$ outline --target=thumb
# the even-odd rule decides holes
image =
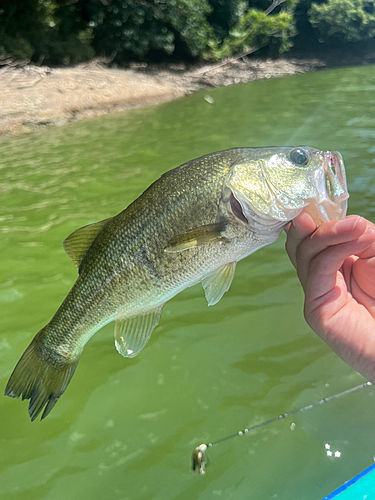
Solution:
[[[314,221],[310,215],[306,212],[302,211],[302,213],[297,216],[286,229],[287,237],[286,243],[285,247],[288,255],[292,263],[295,268],[297,267],[297,259],[296,255],[297,249],[301,242],[315,231],[317,227]]]

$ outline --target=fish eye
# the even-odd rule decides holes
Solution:
[[[291,150],[289,154],[289,160],[297,166],[303,167],[306,166],[309,162],[309,157],[307,153],[304,149],[300,148],[296,148],[292,150]]]

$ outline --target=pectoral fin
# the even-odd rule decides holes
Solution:
[[[227,238],[223,234],[227,224],[224,220],[218,223],[201,226],[179,235],[170,240],[165,249],[165,252],[171,253],[176,252],[180,252],[194,247],[204,245],[216,241],[227,241]]]
[[[115,345],[117,350],[122,356],[132,358],[139,354],[148,342],[154,329],[159,323],[164,304],[157,308],[143,314],[124,319],[120,318],[116,320],[114,336],[115,334]]]
[[[76,230],[69,236],[64,240],[63,245],[65,251],[76,267],[79,269],[80,264],[84,255],[92,243],[95,238],[103,228],[104,226],[110,219],[108,219],[92,224],[88,225]]]
[[[209,275],[202,280],[202,284],[209,307],[210,306],[216,304],[222,297],[225,292],[229,289],[233,279],[235,271],[236,261],[225,265],[219,268]]]

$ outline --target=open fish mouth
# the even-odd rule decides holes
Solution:
[[[341,189],[334,194],[343,200],[349,197],[347,190],[347,185],[344,165],[342,157],[340,153],[328,151],[324,153],[325,167],[326,171],[329,170],[331,175],[339,182]],[[336,199],[332,201],[340,201],[340,199]]]
[[[327,151],[323,153],[323,168],[320,172],[324,175],[320,179],[318,186],[320,196],[318,200],[314,200],[306,207],[306,211],[312,215],[318,226],[323,222],[333,220],[340,220],[345,218],[347,210],[347,201],[349,197],[346,180],[345,169],[341,154],[335,151]]]
[[[347,202],[349,195],[347,188],[347,184],[344,165],[342,157],[339,152],[334,152],[328,151],[324,153],[326,180],[326,190],[329,198],[336,206],[336,213],[334,218],[339,219],[345,218],[347,209]]]

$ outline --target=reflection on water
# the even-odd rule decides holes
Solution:
[[[302,295],[281,240],[238,264],[231,289],[216,306],[208,308],[200,285],[187,290],[166,304],[160,323],[146,349],[137,358],[124,360],[114,349],[113,325],[107,325],[89,342],[66,394],[43,423],[29,423],[26,403],[0,397],[1,424],[0,498],[50,500],[91,498],[103,500],[174,499],[250,498],[269,499],[319,499],[372,462],[374,454],[372,437],[375,390],[353,394],[294,417],[293,422],[281,421],[239,439],[222,444],[209,452],[212,462],[204,478],[192,475],[189,462],[191,449],[203,442],[208,442],[362,383],[362,379],[333,354],[309,329],[302,318]],[[0,328],[0,377],[3,385],[30,339],[50,319],[74,281],[77,273],[62,249],[62,240],[76,228],[117,214],[163,172],[199,155],[232,147],[304,144],[326,150],[338,150],[344,155],[350,192],[349,211],[374,219],[375,205],[375,119],[371,111],[375,103],[375,76],[373,66],[296,76],[210,91],[214,106],[204,100],[207,91],[170,103],[99,118],[33,134],[0,139],[0,305],[2,313]]]

